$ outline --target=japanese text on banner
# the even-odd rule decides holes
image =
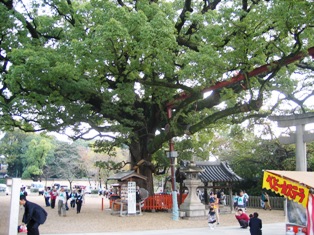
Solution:
[[[309,193],[309,189],[297,183],[283,178],[265,171],[264,173],[263,182],[263,188],[269,189],[281,195],[286,197],[291,200],[292,200],[301,204],[305,207],[307,206],[308,197]]]

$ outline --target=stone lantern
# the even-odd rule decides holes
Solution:
[[[198,196],[197,195],[197,189],[201,184],[202,183],[198,176],[200,172],[204,171],[201,168],[197,167],[195,163],[192,160],[187,166],[181,169],[181,172],[184,172],[186,175],[186,179],[184,180],[185,186],[189,189],[189,193],[183,204],[181,204],[180,209],[180,216],[183,217],[189,218],[194,217],[202,217],[206,216],[206,209],[204,204],[202,204]]]

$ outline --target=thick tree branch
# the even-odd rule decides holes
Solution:
[[[181,31],[184,24],[185,24],[186,20],[186,13],[188,12],[192,12],[193,10],[191,6],[192,0],[185,0],[184,2],[184,6],[181,12],[178,20],[175,26],[175,27],[179,35]]]
[[[296,64],[296,66],[302,69],[307,69],[313,71],[314,71],[314,66],[311,64],[303,62]]]

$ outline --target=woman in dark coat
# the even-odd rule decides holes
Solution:
[[[25,209],[23,217],[22,222],[27,225],[27,235],[39,235],[39,231],[38,227],[46,221],[47,216],[47,212],[40,206],[34,203],[27,201],[24,195],[20,195],[20,205],[24,205]]]
[[[252,217],[249,222],[250,231],[251,235],[262,235],[262,220],[258,218],[258,213],[256,212],[254,212]]]

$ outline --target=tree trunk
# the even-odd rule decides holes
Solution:
[[[150,167],[146,167],[144,166],[140,168],[140,173],[145,176],[147,177],[147,181],[145,182],[143,181],[144,184],[143,184],[142,188],[145,188],[149,193],[149,195],[153,195],[154,193],[153,175],[153,172],[151,168]],[[139,186],[141,187],[140,183]]]
[[[140,174],[147,177],[147,181],[141,180],[137,181],[138,186],[145,189],[149,192],[149,195],[153,195],[154,193],[153,174],[155,170],[155,166],[151,163],[152,157],[151,159],[151,154],[148,153],[147,148],[147,143],[141,144],[137,141],[132,141],[132,142],[129,147],[130,148],[131,162],[131,166],[132,168],[136,166],[137,166],[139,170],[139,174]],[[145,139],[144,142],[146,142]],[[140,160],[145,160],[143,161]]]

